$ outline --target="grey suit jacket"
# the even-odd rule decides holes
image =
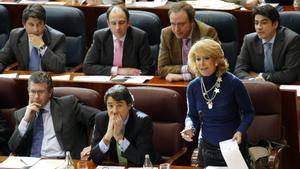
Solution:
[[[88,144],[87,130],[94,125],[94,121],[95,115],[98,111],[98,110],[88,106],[81,104],[75,96],[63,96],[65,97],[55,98],[55,97],[51,99],[51,114],[56,135],[58,141],[63,151],[70,151],[72,157],[76,159],[80,159],[80,153],[84,147],[86,147]],[[12,152],[22,156],[30,156],[31,152],[32,138],[33,126],[33,122],[30,122],[28,129],[22,138],[19,131],[18,126],[22,119],[26,111],[26,107],[23,107],[15,112],[16,125],[15,130],[9,141],[9,147]]]
[[[29,53],[28,34],[24,28],[16,28],[11,31],[9,38],[4,47],[0,51],[0,73],[9,65],[17,61],[19,70],[29,70],[29,62],[30,58]],[[43,37],[43,39],[48,49],[46,51],[42,58],[41,63],[42,70],[45,71],[56,72],[54,73],[64,72],[65,68],[65,63],[66,59],[65,52],[65,35],[62,33],[48,26],[46,26]]]
[[[157,164],[162,162],[161,158],[155,150],[152,140],[153,140],[153,127],[152,122],[148,115],[131,108],[128,121],[126,125],[124,137],[129,140],[130,144],[126,151],[122,155],[127,159],[128,163],[139,165],[143,164],[145,156],[145,154],[149,154],[151,159],[152,163]],[[98,114],[95,119],[95,126],[93,135],[91,155],[92,160],[97,164],[102,164],[103,161],[107,162],[111,162],[118,163],[118,159],[116,147],[116,142],[114,139],[111,141],[109,150],[105,153],[102,152],[99,147],[99,143],[102,139],[106,133],[109,119],[107,112],[106,111]]]
[[[99,30],[94,33],[93,42],[85,57],[83,68],[84,73],[90,75],[111,75],[111,70],[113,63],[114,52],[113,37],[111,32],[109,28],[105,28],[100,30]],[[150,54],[150,49],[147,34],[143,31],[137,28],[130,26],[127,31],[123,49],[123,57],[122,64],[124,68],[136,68],[141,70],[144,75],[154,74],[154,70],[151,66],[154,61]]]
[[[161,77],[165,77],[167,74],[172,73],[181,74],[181,69],[183,64],[182,61],[182,39],[177,39],[175,35],[172,31],[171,26],[162,29],[161,34],[161,38],[160,49],[158,59],[158,73]],[[204,37],[209,37],[217,41],[219,41],[216,29],[202,22],[196,20],[194,21],[195,25],[192,34],[192,44]]]
[[[300,36],[296,33],[285,27],[281,27],[277,32],[274,42],[272,52],[273,63],[275,71],[274,73],[264,73],[264,53],[262,41],[257,35],[257,33],[252,33],[245,36],[242,48],[239,57],[238,55],[236,66],[234,71],[235,75],[242,79],[247,79],[251,78],[249,72],[263,73],[263,77],[268,81],[280,84],[286,84],[295,82],[299,80],[300,68]]]

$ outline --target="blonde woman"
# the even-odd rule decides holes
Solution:
[[[189,83],[187,90],[187,102],[188,110],[185,124],[185,128],[181,133],[183,138],[188,141],[192,141],[195,129],[200,123],[201,131],[199,134],[199,151],[198,158],[199,166],[205,167],[208,166],[226,166],[226,165],[219,148],[219,142],[230,139],[234,140],[239,144],[241,152],[246,160],[248,159],[247,146],[247,130],[251,123],[255,114],[255,112],[247,92],[242,82],[232,74],[227,71],[228,65],[224,57],[224,53],[219,43],[210,39],[202,39],[194,44],[191,49],[188,56],[189,62],[188,61],[189,67],[198,77]]]

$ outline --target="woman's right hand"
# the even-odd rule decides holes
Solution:
[[[192,139],[195,134],[194,135],[195,129],[193,128],[186,128],[180,132],[183,139],[189,142],[191,142],[194,140]]]

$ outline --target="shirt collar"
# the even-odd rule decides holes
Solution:
[[[262,39],[262,43],[264,44],[268,42],[269,43],[273,44],[275,40],[276,34],[276,32],[271,39],[272,40],[267,41],[264,39]]]
[[[46,111],[44,112],[50,112],[50,107],[51,101],[49,100],[45,106],[42,108]]]
[[[113,38],[114,43],[116,39],[120,39],[123,43],[126,37],[126,33],[122,38],[118,38],[114,35],[113,34]]]

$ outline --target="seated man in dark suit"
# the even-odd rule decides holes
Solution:
[[[9,65],[17,61],[18,69],[23,70],[37,71],[40,70],[54,72],[63,72],[65,68],[65,35],[62,33],[50,27],[45,24],[46,18],[46,13],[44,8],[39,4],[31,4],[24,9],[22,16],[22,21],[24,28],[17,28],[12,30],[9,38],[4,47],[0,51],[0,73]]]
[[[27,106],[18,110],[15,112],[16,126],[13,134],[9,141],[9,147],[12,152],[18,155],[23,156],[45,157],[54,158],[63,158],[66,151],[70,151],[73,158],[78,159],[80,158],[80,152],[84,147],[88,145],[87,134],[87,128],[92,127],[94,123],[95,114],[99,111],[98,110],[88,106],[83,105],[74,95],[57,98],[52,96],[53,94],[53,85],[51,77],[44,72],[37,71],[32,74],[28,81],[28,87],[29,101]]]
[[[2,113],[0,111],[0,156],[5,156],[9,154],[8,142],[9,138],[9,131],[6,119],[4,118]]]
[[[293,31],[280,25],[280,18],[278,11],[270,5],[263,5],[255,8],[253,12],[256,33],[251,33],[245,36],[244,39],[240,54],[237,59],[235,70],[235,75],[242,79],[258,80],[269,81],[280,84],[286,84],[295,82],[299,80],[300,64],[300,36]]]
[[[108,90],[104,96],[104,100],[107,107],[107,111],[99,113],[96,117],[92,143],[91,158],[97,164],[101,164],[103,161],[124,164],[129,163],[139,165],[143,164],[145,158],[145,154],[149,154],[152,162],[156,164],[162,161],[160,157],[154,149],[153,141],[153,126],[150,117],[142,112],[137,110],[133,107],[134,101],[133,97],[126,87],[119,85],[115,85]]]
[[[154,74],[154,70],[151,66],[153,63],[153,59],[150,55],[150,49],[148,39],[148,35],[143,31],[135,27],[129,25],[129,15],[128,11],[125,7],[118,5],[114,5],[108,9],[106,13],[107,19],[108,28],[103,29],[99,30],[94,33],[93,42],[90,48],[87,53],[84,61],[83,70],[85,74],[92,75],[118,75],[116,74],[125,75],[145,75]]]

